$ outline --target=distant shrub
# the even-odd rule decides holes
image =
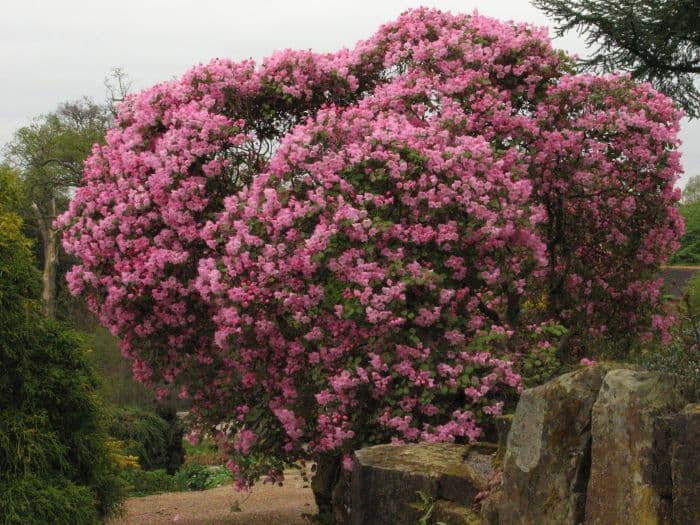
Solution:
[[[217,467],[213,467],[202,465],[188,465],[184,467],[174,476],[177,480],[177,485],[193,491],[211,489],[222,485],[229,481],[232,477],[231,471],[222,466]]]
[[[130,468],[123,471],[122,477],[127,483],[130,496],[143,496],[165,492],[171,492],[185,490],[182,485],[178,485],[179,479],[169,474],[163,469],[147,471],[137,468]]]
[[[142,496],[166,492],[189,491],[197,491],[211,489],[225,484],[231,480],[233,474],[224,466],[213,467],[202,465],[187,465],[173,475],[169,474],[165,469],[146,471],[139,468],[128,468],[123,471],[122,476],[128,486],[129,494],[133,496]]]
[[[182,444],[183,429],[176,417],[171,418],[169,422],[153,410],[132,407],[115,410],[109,428],[109,434],[123,442],[128,453],[138,457],[141,468],[147,470],[165,469],[169,474],[173,474],[184,461],[184,452]]]

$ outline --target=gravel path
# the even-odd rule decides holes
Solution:
[[[237,493],[230,485],[204,491],[168,493],[150,496],[130,498],[126,503],[126,513],[122,518],[109,521],[108,525],[174,524],[185,525],[295,525],[309,524],[302,515],[316,513],[316,508],[311,490],[295,471],[285,474],[286,480],[283,486],[259,484],[249,493]],[[235,500],[239,500],[241,512],[231,512],[231,505]]]

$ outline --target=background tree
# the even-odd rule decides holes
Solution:
[[[141,405],[150,406],[153,394],[132,378],[130,364],[122,358],[118,348],[118,341],[98,323],[81,298],[74,297],[68,292],[64,275],[75,262],[56,242],[56,231],[51,227],[56,214],[64,210],[73,187],[81,180],[84,159],[91,152],[92,144],[103,142],[105,129],[111,122],[119,100],[126,96],[130,85],[127,75],[120,69],[115,69],[105,82],[109,88],[107,101],[102,105],[85,98],[60,105],[56,111],[39,117],[16,132],[13,139],[4,149],[7,162],[0,164],[0,178],[6,182],[2,198],[8,201],[6,205],[23,218],[23,232],[35,241],[32,248],[43,275],[42,311],[68,323],[87,334],[92,351],[88,357],[103,379],[100,388],[105,399],[119,406]]]
[[[681,204],[689,204],[696,201],[700,200],[700,175],[697,175],[690,177],[688,181],[682,191]]]
[[[54,219],[64,210],[70,195],[70,189],[78,185],[82,177],[83,161],[91,151],[93,145],[103,141],[105,132],[112,120],[108,109],[84,97],[79,100],[62,104],[53,112],[35,119],[31,124],[16,131],[13,139],[6,147],[5,151],[8,162],[20,175],[25,196],[29,203],[41,247],[42,277],[42,311],[48,318],[54,318],[56,313],[57,271],[60,257],[56,231],[53,226]]]
[[[630,72],[635,79],[649,81],[657,89],[673,98],[691,118],[700,117],[700,94],[695,84],[700,68],[700,3],[696,0],[533,0],[533,4],[559,23],[555,33],[560,36],[573,29],[586,36],[586,44],[594,49],[591,57],[580,61],[584,68],[607,72],[620,70]]]
[[[104,81],[106,92],[106,104],[112,117],[116,118],[118,111],[118,105],[126,99],[127,95],[131,92],[133,83],[123,68],[119,67],[114,67]]]
[[[681,245],[668,262],[673,265],[700,265],[700,176],[697,175],[690,178],[683,190],[679,212],[683,216],[685,223],[685,231],[681,241]]]

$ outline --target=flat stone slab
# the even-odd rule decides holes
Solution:
[[[416,505],[420,500],[418,492],[433,500],[445,500],[468,508],[472,505],[477,494],[486,489],[494,471],[491,463],[496,450],[496,445],[462,445],[446,443],[419,443],[403,445],[380,445],[359,450],[355,453],[352,477],[351,524],[359,525],[414,524],[422,517]]]

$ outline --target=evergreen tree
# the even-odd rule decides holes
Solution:
[[[557,22],[556,35],[560,36],[573,29],[586,36],[586,45],[594,50],[590,57],[581,61],[584,68],[607,72],[619,70],[630,72],[634,78],[648,81],[657,89],[665,93],[675,100],[691,118],[700,117],[700,94],[696,88],[695,81],[700,70],[700,2],[696,0],[533,0],[533,4]]]

